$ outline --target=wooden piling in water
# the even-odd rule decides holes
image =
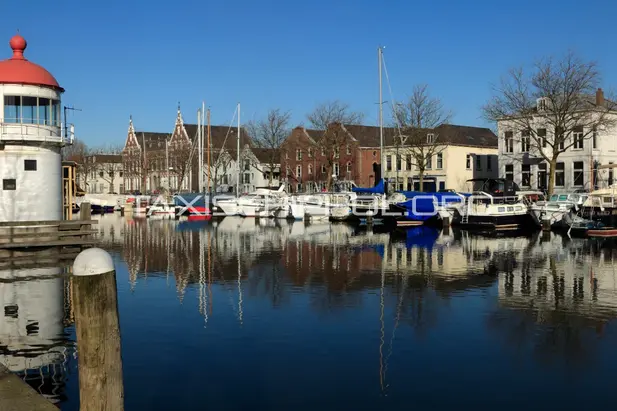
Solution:
[[[551,231],[551,224],[550,220],[546,219],[547,220],[542,220],[542,230],[545,231]]]
[[[73,267],[73,300],[77,340],[80,400],[80,411],[124,411],[124,395],[119,322],[117,298],[116,272],[110,255],[104,250],[97,248],[91,248],[80,253],[75,260]]]

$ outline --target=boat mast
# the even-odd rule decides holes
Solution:
[[[202,123],[201,136],[202,136],[200,144],[201,146],[201,150],[200,169],[200,173],[202,177],[202,183],[204,179],[203,176],[204,153],[204,140],[205,132],[204,134],[205,128],[205,103],[206,102],[202,101]],[[205,191],[203,187],[201,189]]]
[[[198,187],[197,192],[200,193],[202,189],[203,185],[202,162],[202,143],[201,145],[202,137],[201,133],[202,131],[201,123],[202,121],[201,109],[198,109],[197,118],[197,135],[198,157]]]
[[[382,85],[382,46],[378,46],[378,64],[379,86],[379,120],[380,142],[380,176],[382,180],[385,177],[384,172],[384,150],[383,127],[383,108]]]
[[[240,132],[241,134],[240,125],[240,103],[238,103],[237,108],[237,180],[236,197],[239,197],[240,182],[241,172],[241,167],[240,163],[241,159],[240,154]]]
[[[210,109],[208,109],[207,112],[207,154],[208,186],[208,192],[210,192],[211,176],[211,166],[210,162],[211,152],[211,134],[210,113]]]
[[[147,160],[146,151],[145,136],[143,132],[142,133],[143,154],[142,175],[142,187],[141,191],[143,195],[146,191],[147,169]]]

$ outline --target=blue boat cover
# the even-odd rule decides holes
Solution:
[[[352,192],[358,193],[373,194],[384,194],[385,192],[385,186],[384,179],[381,179],[379,183],[374,187],[371,188],[355,187],[352,188]]]

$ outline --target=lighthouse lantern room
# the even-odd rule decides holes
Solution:
[[[72,143],[73,137],[64,131],[61,108],[61,94],[65,91],[46,69],[27,60],[23,55],[28,43],[19,34],[10,39],[9,44],[13,52],[12,57],[0,62],[0,221],[46,221],[62,219],[62,196],[61,149],[64,145]]]

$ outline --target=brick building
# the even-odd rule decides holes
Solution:
[[[353,181],[357,185],[363,187],[372,187],[381,179],[379,127],[372,126],[331,124],[326,131],[296,127],[281,146],[281,172],[288,185],[288,189],[293,192],[315,192],[326,188],[334,175],[337,180]],[[395,130],[384,128],[384,140],[391,140]]]

